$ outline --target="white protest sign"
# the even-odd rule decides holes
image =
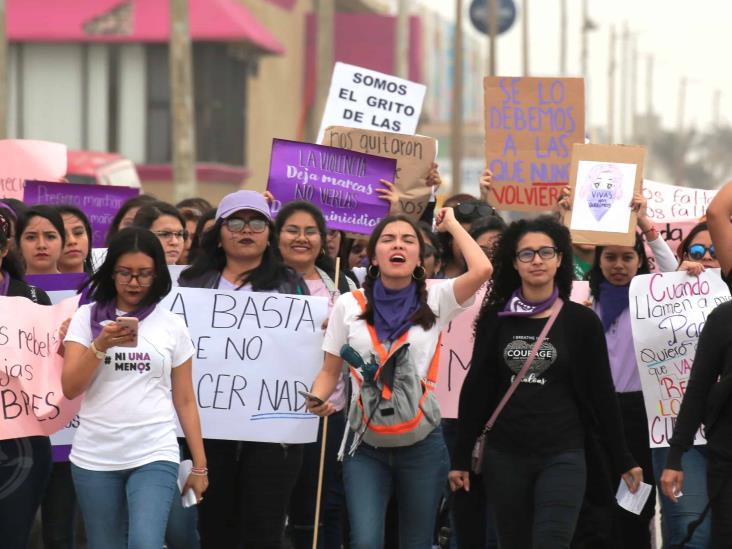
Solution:
[[[658,224],[684,220],[697,220],[705,215],[707,207],[718,191],[677,186],[644,179],[643,184],[643,194],[648,202],[648,217]]]
[[[328,314],[327,298],[239,291],[227,292],[215,290],[177,287],[169,294],[161,305],[182,317],[188,326],[196,351],[193,358],[193,383],[205,438],[285,443],[305,443],[316,441],[318,418],[306,411],[304,399],[297,391],[308,391],[323,362],[322,340],[324,335],[322,325]]]
[[[719,269],[708,269],[698,277],[692,277],[683,272],[657,273],[635,277],[630,286],[630,309],[632,330],[636,356],[647,413],[650,444],[652,448],[668,446],[687,385],[700,335],[707,317],[716,306],[731,299],[728,287],[721,279]],[[706,444],[703,435],[700,430],[695,436],[695,444]]]
[[[416,131],[426,91],[426,86],[390,75],[344,63],[338,62],[334,67],[329,91],[316,143],[322,143],[325,130],[327,126],[343,126],[408,134],[414,134]]]

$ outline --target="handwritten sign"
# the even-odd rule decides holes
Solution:
[[[339,126],[331,126],[326,129],[322,144],[388,158],[394,158],[397,162],[394,182],[400,197],[397,205],[391,209],[390,213],[402,213],[418,220],[424,211],[430,199],[432,188],[426,185],[426,180],[437,153],[437,139],[425,136],[400,134],[358,129]]]
[[[0,198],[11,198],[23,200],[24,181],[31,179],[60,180],[65,176],[67,168],[67,149],[65,145],[48,141],[17,139],[0,140]]]
[[[486,145],[486,163],[493,173],[491,200],[497,209],[524,211],[539,211],[553,208],[556,204],[562,187],[569,182],[571,148],[574,143],[583,143],[585,127],[584,104],[584,81],[580,78],[523,78],[485,77],[484,82]]]
[[[60,342],[58,330],[63,321],[72,316],[77,306],[78,298],[72,298],[52,306],[42,306],[22,297],[0,297],[0,350],[2,357],[0,364],[0,440],[19,437],[51,434],[63,428],[78,413],[81,397],[70,401],[63,396],[61,385],[61,374],[64,359],[56,353]]]
[[[193,359],[193,382],[202,423],[203,436],[207,438],[286,443],[304,443],[316,440],[317,418],[306,411],[304,400],[297,390],[308,390],[322,365],[323,355],[321,348],[323,337],[322,324],[328,314],[327,298],[248,292],[229,292],[178,287],[161,304],[182,317],[188,326],[196,350]]]
[[[379,197],[376,189],[385,188],[379,179],[394,180],[396,168],[396,160],[336,148],[278,139],[273,139],[268,188],[277,200],[271,209],[275,214],[283,204],[296,200],[305,200],[313,203],[323,211],[328,228],[369,235],[377,223],[389,213],[389,202]]]
[[[709,269],[697,277],[690,277],[685,272],[657,273],[634,277],[630,287],[630,308],[632,329],[637,361],[649,423],[648,427],[651,447],[666,447],[671,436],[686,388],[698,343],[698,339],[708,315],[718,305],[731,299],[728,287],[722,280],[718,269]],[[704,444],[705,440],[701,431],[696,434],[695,444]]]
[[[427,86],[390,75],[349,64],[339,62],[335,64],[317,141],[322,143],[326,127],[334,125],[411,134],[416,132]]]
[[[105,238],[112,221],[117,212],[125,201],[139,194],[139,189],[130,187],[90,185],[48,182],[33,180],[25,183],[24,201],[28,204],[46,204],[55,205],[66,204],[76,206],[86,214],[91,224],[93,233],[93,246],[100,247],[105,246]]]
[[[698,220],[706,214],[706,209],[718,191],[677,186],[644,179],[643,184],[643,193],[648,202],[648,216],[656,223],[681,220]]]

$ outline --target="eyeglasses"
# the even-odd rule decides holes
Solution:
[[[132,281],[132,279],[136,279],[138,283],[141,287],[147,287],[151,286],[156,274],[152,271],[142,271],[138,273],[132,273],[130,270],[120,269],[113,272],[114,277],[117,282],[123,285],[129,285]]]
[[[543,260],[553,259],[557,254],[559,250],[555,247],[549,246],[545,246],[538,249],[527,248],[520,250],[516,253],[516,258],[523,263],[529,263],[533,261],[536,255],[537,255]]]
[[[239,218],[228,218],[221,223],[228,228],[232,232],[238,233],[243,232],[246,226],[249,226],[250,230],[255,233],[262,233],[267,227],[267,221],[260,218],[255,218],[246,220]]]
[[[316,227],[306,227],[302,229],[300,227],[293,225],[289,225],[284,227],[283,231],[287,234],[292,237],[297,237],[304,233],[306,238],[313,238],[320,235],[319,229]]]
[[[697,261],[702,260],[707,252],[709,252],[710,257],[715,260],[716,256],[715,249],[714,245],[707,247],[701,244],[695,244],[690,246],[687,253],[690,259]]]
[[[469,202],[463,202],[456,205],[454,209],[456,216],[459,219],[472,220],[481,217],[489,217],[496,214],[495,209],[487,203],[479,201],[471,201]]]
[[[154,234],[159,238],[165,240],[169,240],[175,237],[175,238],[185,240],[188,238],[189,234],[188,230],[175,231],[171,231],[164,230],[160,231],[154,231]]]

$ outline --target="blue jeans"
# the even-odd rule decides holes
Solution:
[[[423,440],[410,446],[395,448],[376,448],[363,443],[358,448],[354,456],[347,456],[344,462],[344,481],[351,532],[351,549],[378,549],[383,547],[385,514],[392,491],[396,490],[399,524],[399,549],[431,549],[436,517],[448,470],[449,459],[440,426]]]
[[[707,450],[705,446],[694,446],[685,453],[682,459],[684,478],[682,491],[683,497],[679,498],[677,504],[672,502],[659,491],[662,515],[661,520],[663,539],[663,548],[667,549],[670,545],[679,544],[686,536],[689,524],[699,518],[708,502],[707,481]],[[708,513],[704,520],[696,529],[690,541],[683,546],[687,549],[705,549],[711,546],[711,513]],[[658,483],[665,464],[669,448],[653,448],[652,454],[654,473]]]
[[[178,464],[167,461],[157,461],[136,468],[116,471],[91,471],[72,464],[72,476],[85,523],[89,549],[159,549],[163,547],[166,526],[173,498],[179,496],[177,485]]]
[[[197,506],[192,506],[184,508],[180,497],[174,497],[171,508],[166,530],[165,537],[166,546],[170,549],[200,549],[200,541],[198,531],[198,517]],[[178,439],[181,460],[190,459],[189,453],[184,439]]]

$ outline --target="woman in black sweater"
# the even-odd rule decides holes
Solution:
[[[0,440],[0,530],[2,537],[0,544],[4,549],[26,549],[32,525],[51,473],[52,461],[50,441],[48,436],[31,436],[18,438]],[[23,271],[21,263],[14,251],[10,249],[9,238],[11,230],[11,219],[5,214],[5,210],[0,210],[0,295],[10,297],[24,297],[41,305],[51,305],[50,299],[44,291],[23,282]],[[3,374],[0,374],[0,386],[7,385],[3,380]]]
[[[487,493],[495,506],[499,545],[516,549],[545,547],[554,549],[569,548],[585,492],[597,499],[611,500],[617,481],[594,471],[586,444],[589,437],[602,445],[602,453],[610,456],[617,480],[622,476],[631,491],[636,491],[643,474],[627,449],[611,377],[602,325],[592,310],[569,301],[573,273],[571,243],[568,230],[549,217],[514,222],[501,236],[494,255],[495,272],[492,291],[488,294],[476,322],[475,344],[469,371],[460,395],[457,440],[449,479],[453,489],[470,489],[468,472],[473,444],[496,406],[524,364],[558,297],[565,303],[538,352],[534,362],[486,438],[483,472]]]

